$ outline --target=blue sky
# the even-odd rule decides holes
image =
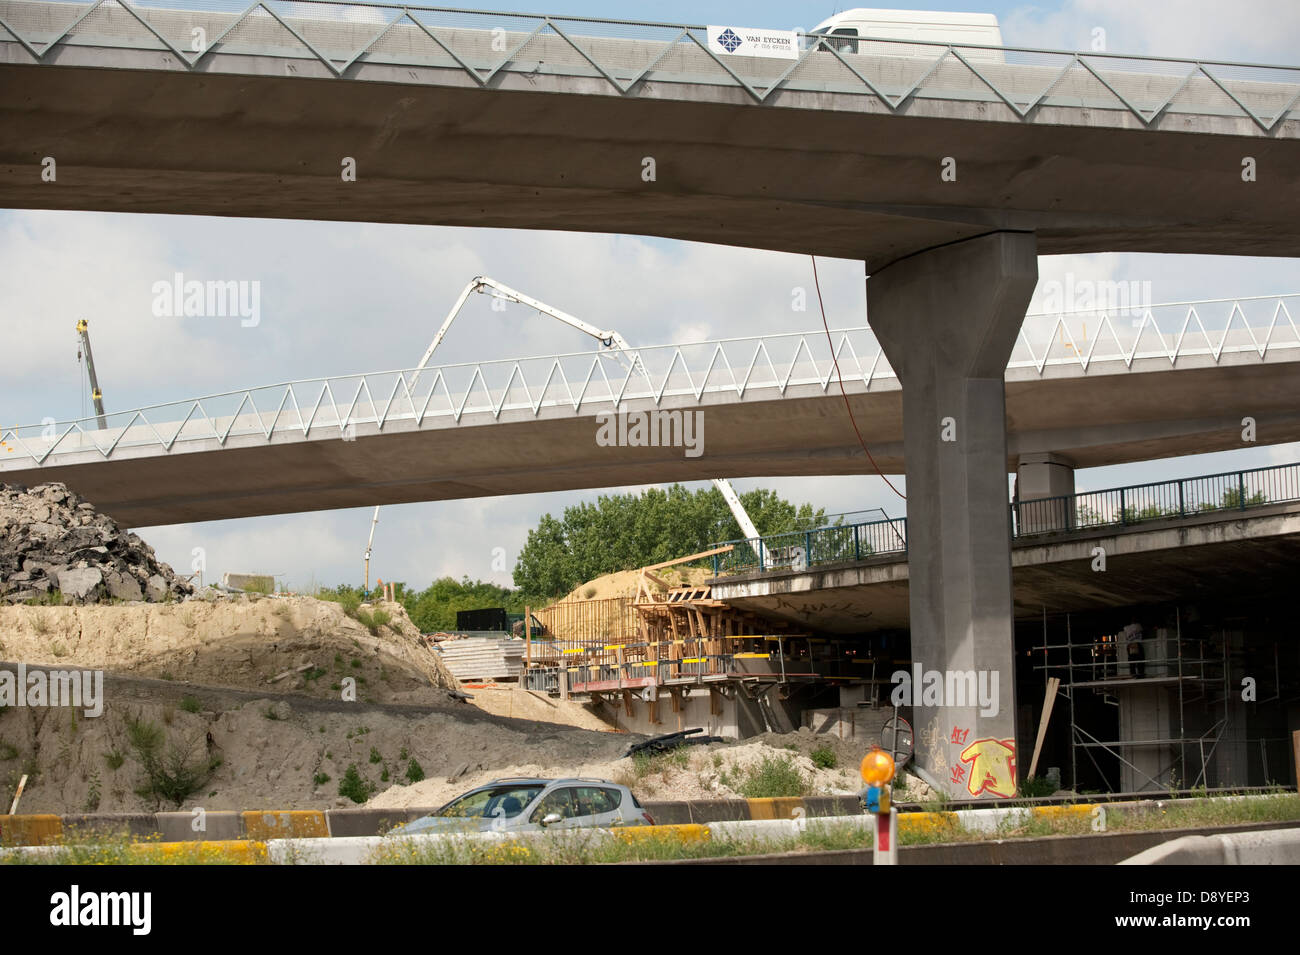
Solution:
[[[85,407],[72,325],[87,317],[109,411],[289,380],[415,365],[460,288],[474,275],[487,274],[641,344],[821,327],[813,310],[791,321],[790,288],[812,285],[807,257],[632,237],[403,226],[24,211],[0,213],[0,311],[9,330],[0,386],[0,414],[6,425],[79,417]],[[1109,50],[1262,62],[1296,62],[1293,39],[1300,34],[1300,3],[1074,0],[1057,3],[969,3],[960,1],[900,7],[996,13],[1007,45],[1085,48],[1094,27],[1104,28]],[[421,586],[445,574],[510,582],[492,563],[495,549],[504,548],[509,568],[537,518],[600,493],[592,491],[386,507],[376,534],[373,575]],[[226,571],[275,573],[292,587],[360,581],[370,508],[137,530],[179,571],[189,571],[194,548],[205,551],[209,581]],[[1150,282],[1153,301],[1300,292],[1300,260],[1200,256],[1098,255],[1041,258],[1042,279],[1065,275]],[[439,353],[439,361],[483,360],[588,349],[587,339],[552,323],[493,312],[476,295]],[[520,4],[514,10],[781,28],[812,27],[837,8],[809,3],[602,3],[567,0],[551,8]],[[197,278],[259,279],[263,285],[262,322],[253,330],[231,322],[161,320],[150,314],[151,284],[178,271]],[[1295,460],[1297,448],[1267,448],[1079,473],[1079,488],[1086,489]],[[836,513],[880,506],[897,515],[901,504],[876,476],[736,481],[741,491],[763,484]],[[861,323],[866,308],[861,262],[819,260],[831,327]]]

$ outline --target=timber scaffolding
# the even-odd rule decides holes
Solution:
[[[624,694],[625,705],[630,705],[630,693],[660,686],[671,694],[676,709],[682,687],[712,685],[715,709],[727,683],[775,683],[816,679],[817,674],[788,671],[784,641],[809,637],[783,622],[771,621],[713,598],[710,584],[675,586],[655,572],[699,560],[730,550],[727,546],[641,568],[635,596],[563,601],[535,612],[548,631],[549,639],[535,639],[530,630],[526,633],[525,686],[566,698],[572,694]]]

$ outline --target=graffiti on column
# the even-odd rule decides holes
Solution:
[[[968,792],[974,797],[987,793],[1002,797],[1013,797],[1016,791],[1015,740],[986,738],[974,741],[962,751],[959,758],[961,763],[971,765],[960,780],[956,774],[956,766],[951,781],[955,783],[964,781]],[[956,742],[957,731],[955,727],[952,739]],[[960,740],[965,741],[965,733]]]

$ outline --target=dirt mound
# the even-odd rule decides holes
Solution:
[[[572,762],[612,759],[626,744],[627,737],[489,716],[467,705],[446,701],[434,707],[388,707],[269,694],[261,699],[248,692],[182,686],[149,679],[109,677],[104,682],[104,715],[91,719],[75,708],[0,708],[0,799],[7,809],[21,774],[29,775],[20,811],[66,813],[170,810],[175,808],[236,809],[339,808],[357,806],[357,800],[339,792],[351,766],[355,768],[355,785],[344,789],[363,800],[371,793],[429,776],[441,780],[466,764],[496,764],[542,750]],[[151,781],[171,785],[159,765],[175,779],[194,774],[178,800],[150,791]],[[153,736],[161,758],[151,770],[138,745]]]
[[[444,804],[456,795],[497,778],[516,776],[564,777],[575,776],[603,778],[629,786],[640,799],[665,800],[743,798],[758,776],[782,776],[788,781],[797,775],[806,795],[850,794],[862,789],[858,766],[868,746],[805,733],[769,734],[740,742],[687,747],[663,756],[574,761],[548,750],[540,760],[517,762],[484,762],[482,767],[449,784],[446,779],[433,777],[411,786],[393,787],[375,796],[367,805],[379,808],[401,808]]]
[[[303,597],[217,597],[209,590],[204,599],[157,605],[0,606],[0,659],[58,666],[76,666],[213,686],[268,688],[322,698],[340,699],[345,678],[352,678],[358,701],[422,703],[446,698],[446,689],[459,686],[436,653],[424,645],[415,626],[398,603],[363,605],[362,611],[378,610],[388,615],[389,623],[371,629],[345,614],[340,604]]]
[[[192,586],[178,579],[169,565],[158,561],[152,548],[133,533],[125,532],[110,518],[61,483],[48,483],[29,489],[0,484],[0,599],[12,603],[54,599],[56,591],[62,603],[93,603],[104,600],[164,602],[192,593]]]

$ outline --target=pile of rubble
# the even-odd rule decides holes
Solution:
[[[158,561],[153,550],[136,535],[122,530],[113,519],[95,512],[95,507],[60,483],[48,483],[30,489],[0,484],[0,601],[12,603],[46,599],[57,590],[65,603],[92,603],[108,600],[161,602],[191,594],[194,588],[177,578],[171,567]]]

